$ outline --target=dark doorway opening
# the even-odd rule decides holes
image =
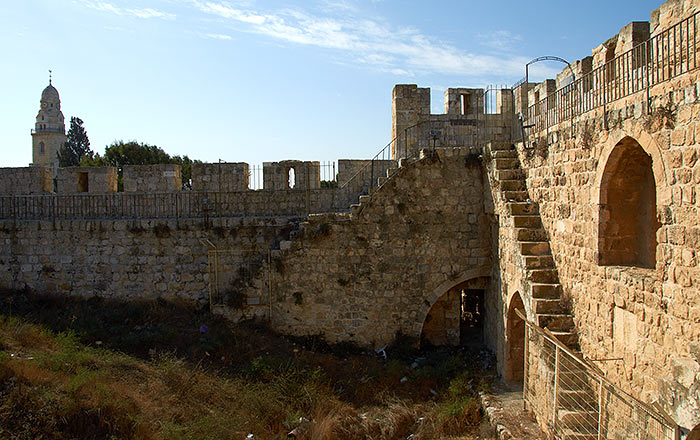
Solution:
[[[485,291],[482,289],[462,289],[460,293],[461,302],[460,313],[461,311],[460,322],[460,345],[465,346],[469,346],[482,345],[484,341],[483,338],[484,312],[484,297]]]
[[[77,175],[77,192],[89,192],[89,182],[88,173],[86,172],[78,172]]]

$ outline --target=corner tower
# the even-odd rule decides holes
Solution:
[[[40,103],[40,108],[36,118],[35,128],[31,130],[32,140],[32,166],[50,166],[55,176],[58,164],[57,152],[67,139],[65,132],[65,126],[64,117],[61,111],[61,105],[58,91],[53,86],[50,77],[49,84],[42,92]]]

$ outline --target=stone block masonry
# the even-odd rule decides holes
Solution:
[[[182,189],[181,172],[181,166],[172,164],[157,164],[155,165],[127,165],[123,167],[123,172],[124,192],[163,192],[178,191]]]
[[[88,193],[97,194],[114,193],[117,191],[118,181],[117,169],[114,167],[63,167],[58,169],[57,180],[57,193],[62,194],[67,194]]]
[[[192,189],[196,191],[214,191],[221,192],[240,191],[247,190],[249,186],[249,167],[247,163],[194,163],[192,166]]]
[[[37,194],[49,193],[53,191],[52,172],[50,167],[40,166],[31,166],[33,167],[11,168],[0,168],[0,195]]]
[[[275,328],[286,333],[301,335],[323,334],[330,342],[350,341],[379,348],[391,341],[398,332],[419,338],[429,309],[453,287],[470,279],[489,275],[491,257],[488,220],[484,207],[482,166],[467,147],[441,149],[414,163],[405,165],[379,189],[363,199],[351,214],[332,214],[311,216],[274,257],[271,276],[273,297],[272,323]]]
[[[247,251],[227,261],[236,267],[258,260],[290,230],[298,219],[286,217],[268,218],[235,218],[215,219],[208,225],[199,220],[94,220],[19,222],[0,222],[0,286],[21,289],[26,287],[43,292],[54,292],[85,296],[97,295],[107,297],[127,299],[134,298],[177,297],[196,302],[209,302],[208,242],[220,249],[243,249]]]

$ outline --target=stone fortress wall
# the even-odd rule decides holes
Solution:
[[[687,432],[700,424],[700,303],[698,254],[700,250],[698,133],[700,106],[698,0],[669,0],[651,14],[651,22],[633,22],[553,79],[534,84],[521,82],[512,89],[447,89],[444,114],[430,114],[430,89],[398,84],[393,91],[391,160],[339,161],[337,186],[321,187],[317,162],[288,161],[264,164],[264,190],[248,190],[246,164],[205,164],[193,170],[193,191],[181,191],[169,170],[144,168],[135,187],[150,191],[114,193],[106,183],[102,194],[91,177],[109,182],[110,172],[88,174],[87,194],[75,194],[69,185],[59,185],[59,194],[18,195],[14,185],[27,169],[0,172],[0,280],[0,285],[85,295],[138,296],[178,295],[211,304],[213,310],[235,318],[266,317],[276,329],[296,335],[322,334],[331,342],[349,341],[380,348],[399,333],[456,345],[463,291],[482,291],[484,308],[483,341],[496,353],[499,371],[506,380],[523,380],[523,333],[516,309],[582,355],[616,385],[645,403],[657,405]],[[68,168],[66,180],[85,179]],[[28,191],[40,192],[48,187],[40,184]]]
[[[522,84],[514,90],[516,112],[523,114],[526,138],[514,143],[525,178],[528,196],[537,206],[561,285],[561,296],[573,316],[581,352],[615,384],[645,402],[657,404],[687,432],[700,423],[700,269],[698,257],[700,250],[700,178],[698,116],[700,112],[699,38],[697,26],[700,1],[672,0],[651,13],[651,22],[633,22],[592,51],[593,55],[571,64],[577,81],[572,84],[571,70],[564,68],[557,78],[535,86]],[[538,299],[525,293],[533,289],[520,263],[506,259],[500,260],[501,291],[506,305],[515,294],[522,294],[529,319],[535,319]],[[517,254],[519,245],[504,217],[508,217],[504,204],[496,204],[500,220],[499,241],[502,255]],[[497,352],[507,356],[506,342]],[[517,99],[529,94],[529,101]]]

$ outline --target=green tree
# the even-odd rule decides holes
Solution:
[[[77,117],[71,117],[70,126],[67,136],[67,142],[58,150],[57,155],[60,167],[76,166],[80,164],[83,159],[87,157],[91,158],[94,154],[90,147],[90,142],[85,129],[83,126],[83,121]]]
[[[126,142],[120,140],[114,142],[105,148],[105,152],[103,156],[96,154],[88,158],[86,157],[81,163],[82,166],[113,166],[118,169],[119,177],[119,187],[122,188],[122,174],[123,166],[130,165],[171,164],[177,164],[181,166],[181,172],[183,188],[191,189],[191,172],[193,163],[202,163],[197,160],[193,161],[187,156],[171,156],[162,149],[156,146],[138,142],[134,140]]]

